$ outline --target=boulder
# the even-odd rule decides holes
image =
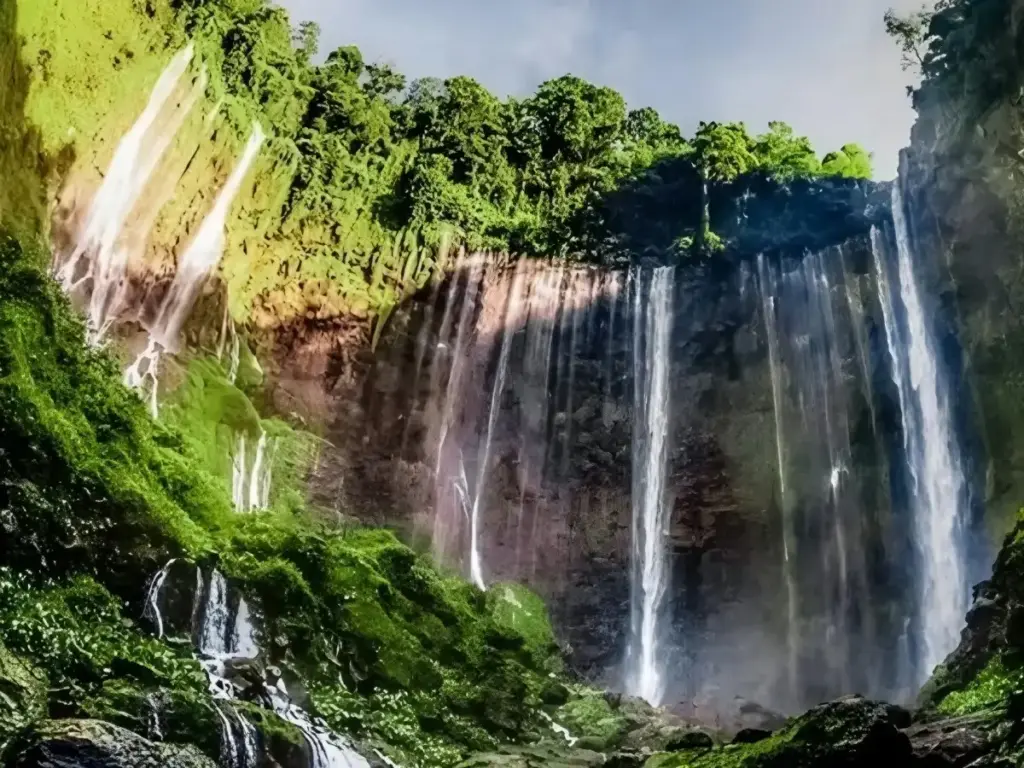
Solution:
[[[216,768],[216,764],[193,746],[154,743],[131,732],[105,722],[92,720],[58,720],[42,722],[25,741],[27,745],[9,759],[7,765],[11,768]]]
[[[476,754],[457,766],[457,768],[588,768],[605,765],[606,758],[603,754],[585,749],[552,742],[542,742],[535,745],[527,746],[505,747],[493,752]]]
[[[46,716],[46,698],[47,688],[45,678],[0,645],[0,756],[10,745],[11,741],[30,725]]]

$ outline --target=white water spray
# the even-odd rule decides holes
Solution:
[[[261,430],[251,467],[248,460],[246,437],[244,432],[238,433],[234,452],[232,456],[232,499],[235,510],[242,513],[268,509],[270,505],[270,494],[272,486],[272,473],[274,452],[276,441],[269,441],[266,433]]]
[[[66,292],[71,292],[90,279],[93,283],[87,315],[90,343],[99,342],[113,320],[111,309],[124,280],[130,253],[119,243],[128,218],[180,126],[205,87],[205,70],[198,80],[191,96],[175,113],[168,125],[154,135],[154,128],[193,58],[194,46],[190,44],[172,59],[157,81],[144,111],[120,142],[108,167],[102,183],[93,200],[72,254],[56,271],[55,277]],[[83,276],[77,275],[83,259],[91,259]]]
[[[224,249],[227,218],[238,193],[266,137],[260,124],[255,124],[241,158],[218,195],[213,207],[200,226],[194,239],[179,260],[174,280],[162,303],[157,319],[150,333],[165,349],[175,349],[180,331],[192,308],[204,281],[219,264]]]
[[[674,270],[670,266],[653,270],[647,301],[644,306],[643,273],[638,271],[635,277],[634,371],[636,384],[633,459],[633,594],[631,618],[631,648],[627,682],[628,691],[654,705],[660,704],[665,692],[665,685],[659,621],[669,577],[665,545],[666,526],[665,484],[669,403],[670,338],[673,316]]]
[[[480,452],[472,506],[470,514],[470,554],[471,580],[482,590],[486,589],[481,561],[479,542],[479,521],[489,467],[492,444],[500,410],[501,398],[504,392],[513,335],[519,330],[526,262],[520,262],[517,268],[511,291],[509,295],[504,321],[501,348],[489,405],[487,428],[483,445]]]
[[[177,560],[172,558],[151,580],[147,593],[144,617],[150,619],[156,626],[158,639],[164,637],[164,626],[160,603],[160,596],[170,570]]]
[[[965,480],[952,424],[948,397],[939,368],[936,343],[926,315],[914,269],[912,248],[899,184],[893,184],[892,206],[897,250],[897,279],[890,275],[880,232],[872,232],[877,275],[889,350],[903,418],[904,446],[912,483],[912,508],[920,565],[917,608],[921,639],[919,678],[923,679],[955,648],[967,606],[967,589],[963,545],[963,500]],[[898,286],[902,314],[898,310],[893,284]]]
[[[265,139],[265,135],[259,124],[255,124],[241,158],[218,195],[213,207],[200,226],[198,231],[179,261],[172,285],[162,300],[154,323],[148,329],[150,337],[145,348],[125,373],[125,385],[141,390],[148,378],[150,382],[150,408],[154,418],[158,415],[157,396],[159,359],[164,351],[176,351],[182,328],[206,279],[218,265],[224,248],[226,222],[233,203]]]

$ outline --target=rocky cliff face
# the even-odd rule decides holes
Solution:
[[[672,697],[713,713],[740,693],[792,709],[852,687],[903,696],[912,683],[898,680],[898,649],[909,598],[899,587],[908,532],[892,507],[892,461],[899,443],[899,416],[885,345],[867,220],[859,237],[818,253],[748,253],[723,274],[677,268],[671,338],[667,545],[671,572],[669,634],[676,667],[688,671],[673,681]],[[467,255],[454,275],[411,301],[392,317],[375,350],[366,348],[367,337],[309,323],[276,340],[270,372],[276,406],[324,424],[329,443],[313,483],[322,506],[393,528],[470,576],[475,508],[477,546],[486,581],[524,580],[548,598],[557,627],[580,671],[613,686],[620,685],[630,626],[636,378],[635,342],[643,267],[626,272]]]

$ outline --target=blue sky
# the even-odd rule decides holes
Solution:
[[[541,81],[570,72],[621,91],[631,107],[652,106],[689,134],[700,120],[743,120],[755,132],[765,128],[769,120],[783,120],[810,137],[820,153],[857,140],[875,154],[876,177],[889,178],[895,174],[898,150],[906,144],[914,115],[904,90],[911,77],[900,70],[898,50],[885,35],[881,16],[890,5],[900,10],[919,8],[923,0],[279,0],[296,22],[311,19],[322,25],[321,51],[325,53],[343,44],[358,44],[367,60],[390,63],[409,77],[471,75],[498,94],[527,94]]]

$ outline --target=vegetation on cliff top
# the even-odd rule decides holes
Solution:
[[[772,122],[765,133],[753,134],[741,123],[703,123],[690,138],[649,108],[629,109],[620,93],[568,75],[544,83],[529,97],[500,99],[470,77],[412,81],[384,65],[366,63],[357,47],[343,47],[318,59],[315,25],[294,26],[284,10],[264,0],[153,0],[143,12],[134,0],[85,0],[71,8],[62,0],[42,0],[18,5],[17,31],[24,41],[25,108],[50,158],[67,151],[90,174],[104,165],[171,51],[192,39],[210,76],[203,111],[219,107],[223,125],[187,124],[197,144],[204,144],[169,209],[161,242],[172,250],[197,212],[179,209],[209,189],[256,119],[273,133],[257,166],[258,183],[240,206],[223,269],[237,319],[264,311],[283,319],[295,314],[380,313],[449,265],[453,246],[575,258],[623,258],[624,250],[609,247],[621,237],[622,190],[633,200],[667,197],[660,226],[670,231],[658,255],[664,259],[702,257],[720,246],[733,213],[735,182],[754,175],[779,180],[871,177],[870,157],[853,143],[821,156],[785,123]]]

